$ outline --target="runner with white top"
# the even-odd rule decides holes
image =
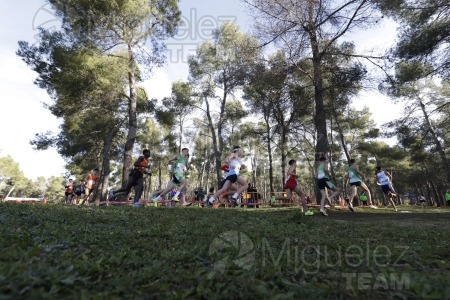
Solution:
[[[237,205],[237,200],[238,196],[248,188],[248,184],[246,180],[239,174],[242,164],[241,160],[239,156],[241,152],[240,146],[233,146],[233,152],[225,159],[229,167],[229,170],[225,179],[225,182],[221,189],[212,195],[207,202],[207,206],[211,206],[217,198],[220,195],[224,192],[228,190],[231,185],[237,182],[240,186],[237,190],[232,197],[232,202],[233,200],[234,205]]]
[[[395,191],[392,186],[391,178],[392,178],[391,174],[388,173],[382,170],[381,166],[377,166],[376,169],[377,184],[380,185],[383,192],[387,196],[395,211],[397,211],[397,209],[393,200],[393,196],[394,198],[396,196]]]

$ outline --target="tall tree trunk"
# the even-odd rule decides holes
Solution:
[[[316,160],[318,161],[321,156],[326,156],[329,148],[327,133],[326,119],[323,98],[322,78],[320,62],[314,61],[315,66],[314,71],[315,100],[316,108],[315,123],[317,135],[316,154]]]
[[[255,188],[256,186],[256,173],[257,167],[256,150],[255,153],[251,158],[252,174],[252,183]]]
[[[213,168],[213,164],[209,162],[208,162],[206,178],[205,183],[206,181],[207,187],[206,185],[207,191],[206,191],[208,194],[209,190],[209,189],[212,185],[210,178],[210,176],[212,172]]]
[[[433,126],[430,121],[428,114],[425,108],[425,104],[420,100],[419,100],[421,108],[423,113],[428,127],[434,141],[437,149],[441,158],[443,165],[447,178],[447,182],[450,186],[450,166],[449,161],[446,155],[441,143],[438,138],[435,130]]]
[[[330,164],[330,171],[333,182],[334,182],[337,184],[336,176],[335,174],[333,160],[334,158],[330,150],[329,160]],[[333,118],[331,118],[330,131],[330,140],[331,145],[332,147],[334,143],[333,136],[333,126],[332,122]]]
[[[310,39],[312,53],[313,71],[314,74],[313,79],[315,103],[315,111],[314,124],[315,122],[317,140],[316,141],[315,153],[316,169],[318,165],[320,157],[325,156],[329,149],[327,134],[326,118],[323,97],[323,86],[322,67],[321,65],[322,61],[321,54],[319,50],[319,43],[317,37],[316,28],[314,27],[315,19],[313,4],[312,2],[309,6],[309,25],[308,32]],[[318,189],[316,183],[316,197],[317,203],[320,203],[321,195],[320,190]]]
[[[123,167],[122,178],[122,186],[125,186],[127,181],[128,175],[128,171],[132,164],[132,158],[133,150],[136,138],[137,130],[137,100],[136,81],[136,77],[135,73],[137,68],[136,63],[133,52],[130,45],[128,47],[129,69],[128,75],[129,87],[129,103],[128,112],[129,116],[128,129],[124,151]]]
[[[445,198],[444,200],[445,191],[442,186],[439,185],[438,190],[439,202],[438,206],[445,206]]]
[[[159,162],[158,165],[158,190],[162,189],[162,171],[161,162]]]
[[[152,181],[153,183],[152,179],[153,173],[152,176],[148,176],[147,182],[147,186],[145,190],[144,197],[145,200],[145,195],[149,195],[153,189],[152,188]],[[149,198],[148,200],[150,200]]]
[[[348,164],[351,158],[347,146],[345,142],[345,138],[343,133],[342,128],[338,119],[337,112],[334,110],[333,109],[334,119],[336,122],[337,127],[340,140],[341,144],[347,159]]]
[[[116,131],[115,129],[111,129],[108,133],[105,138],[104,143],[102,154],[102,172],[101,183],[100,200],[106,200],[107,195],[108,191],[109,180],[110,170],[110,158],[109,154],[112,146],[113,141]],[[96,205],[99,205],[98,196],[96,200]]]
[[[219,121],[217,125],[217,132],[218,150],[216,154],[216,172],[218,175],[217,179],[219,188],[221,188],[220,184],[221,182],[221,175],[220,177],[221,171],[221,156],[223,152],[224,147],[223,130],[223,124],[225,120],[225,107],[227,99],[227,85],[225,81],[224,85],[224,89],[223,96],[221,103],[219,119]],[[229,145],[232,146],[234,145]]]
[[[211,134],[214,152],[215,161],[215,165],[217,182],[217,185],[220,189],[221,177],[221,154],[222,154],[219,148],[217,135],[216,134],[213,121],[211,115],[209,102],[207,97],[205,96],[206,111],[206,115],[208,120],[208,126],[210,130]]]
[[[416,194],[416,203],[418,200],[418,196],[423,193],[421,189],[421,187],[420,189],[417,183],[414,183],[416,190],[415,188]]]
[[[265,121],[266,125],[267,143],[267,147],[269,163],[269,179],[270,193],[272,193],[274,192],[273,181],[274,183],[273,170],[273,164],[272,150],[271,143],[271,133],[270,128],[269,117],[268,116],[264,116]]]
[[[429,200],[430,199],[429,203],[430,205],[434,205],[434,203],[435,201],[436,202],[439,207],[439,199],[437,190],[435,186],[435,185],[432,180],[430,180],[427,182],[427,186],[431,187],[431,190],[433,194],[434,201],[431,198],[430,196]],[[427,178],[432,178],[432,175],[427,165],[425,163],[425,167],[427,172]],[[430,195],[431,197],[431,194]]]
[[[281,147],[280,146],[281,158],[281,168],[282,182],[281,184],[283,185],[286,180],[285,175],[286,171],[286,160],[287,156],[286,152],[287,144],[287,135],[285,125],[284,127],[284,123],[281,127],[280,143]],[[284,187],[282,185],[281,189]]]
[[[178,153],[181,153],[182,146],[182,142],[183,128],[183,122],[181,121],[179,125],[179,128],[180,134],[179,138]]]
[[[430,198],[429,204],[432,206],[434,206],[435,203],[438,206],[439,201],[437,191],[435,185],[431,179],[429,182],[431,189],[431,190],[433,194],[433,198],[432,199]]]
[[[430,202],[431,200],[431,191],[430,186],[428,181],[425,185],[425,189],[426,191],[425,196],[426,194],[426,199],[428,199],[427,202]]]
[[[327,154],[329,147],[327,135],[325,110],[323,98],[323,78],[321,62],[322,64],[322,55],[319,49],[319,44],[315,24],[314,3],[310,2],[308,9],[309,23],[308,33],[309,35],[312,53],[313,69],[314,76],[313,77],[313,82],[315,95],[315,124],[317,136],[316,153],[316,161],[319,161],[319,158]]]
[[[200,183],[200,187],[203,187],[205,171],[206,171],[206,166],[209,162],[210,161],[206,159],[207,157],[207,149],[205,145],[204,149],[204,153],[203,156],[205,159],[202,165],[202,169],[199,175],[200,179],[199,181]]]

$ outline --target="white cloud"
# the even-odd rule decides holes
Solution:
[[[138,84],[145,89],[147,93],[149,98],[155,98],[159,100],[165,97],[169,97],[171,94],[171,89],[172,81],[169,76],[166,70],[162,68],[158,68],[152,73],[151,77],[140,84]]]
[[[362,91],[358,97],[358,99],[353,101],[352,104],[356,109],[360,110],[365,107],[369,107],[372,116],[378,127],[386,123],[395,119],[400,118],[403,113],[403,109],[400,105],[394,104],[391,99],[378,92],[372,91]]]
[[[4,156],[9,155],[19,164],[21,169],[29,179],[34,179],[40,176],[58,176],[64,172],[64,162],[54,149],[43,151],[34,151],[29,143],[34,137],[36,133],[51,131],[57,131],[59,122],[48,110],[43,107],[42,102],[49,102],[50,99],[46,92],[33,84],[36,74],[26,67],[26,65],[16,56],[1,56],[0,63],[3,66],[0,75],[0,96],[1,102],[0,125],[0,139],[2,142],[0,148],[0,155]]]

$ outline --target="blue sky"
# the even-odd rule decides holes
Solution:
[[[43,107],[43,103],[51,103],[50,99],[46,92],[33,84],[36,76],[16,54],[18,40],[36,42],[37,26],[47,28],[58,27],[59,23],[44,0],[0,1],[0,35],[2,39],[0,47],[0,156],[10,155],[17,161],[27,177],[33,180],[39,176],[58,176],[65,172],[64,161],[54,149],[43,151],[34,151],[29,143],[37,132],[57,131],[60,122]],[[251,22],[245,12],[245,7],[239,0],[211,1],[186,0],[179,2],[185,24],[181,27],[177,36],[168,41],[168,64],[163,68],[155,69],[150,79],[143,83],[150,97],[160,99],[170,94],[171,83],[176,80],[186,80],[188,73],[186,57],[194,52],[197,44],[211,36],[211,29],[224,21],[236,21],[244,32],[249,32]],[[371,109],[375,121],[379,125],[392,119],[400,114],[402,109],[375,91],[362,93],[353,106],[359,109],[366,105]],[[395,39],[395,24],[387,22],[380,27],[350,36],[348,39],[355,40],[358,51],[368,51],[374,47],[380,49],[388,47]]]

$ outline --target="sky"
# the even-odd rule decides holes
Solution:
[[[18,41],[23,40],[32,43],[37,43],[37,27],[58,28],[60,23],[45,0],[0,1],[0,35],[2,39],[0,47],[0,157],[9,155],[18,163],[25,176],[33,180],[40,176],[59,176],[65,173],[65,161],[54,148],[42,151],[34,150],[30,142],[36,134],[49,131],[58,132],[58,127],[61,122],[43,106],[52,102],[46,91],[39,88],[33,83],[37,76],[16,54],[18,47]],[[142,83],[151,98],[161,99],[170,95],[172,81],[188,79],[187,55],[194,53],[198,43],[211,38],[211,30],[225,21],[235,21],[245,33],[251,31],[250,18],[246,15],[244,5],[238,0],[221,1],[217,0],[204,1],[192,0],[180,0],[180,7],[184,24],[180,27],[177,35],[168,41],[167,64],[162,68],[153,70],[151,77]],[[374,89],[362,93],[354,102],[354,107],[360,109],[365,106],[369,107],[378,126],[399,116],[403,109]],[[374,48],[378,50],[386,49],[394,42],[396,34],[394,22],[385,22],[376,28],[352,35],[346,39],[355,41],[357,52],[367,52]]]

